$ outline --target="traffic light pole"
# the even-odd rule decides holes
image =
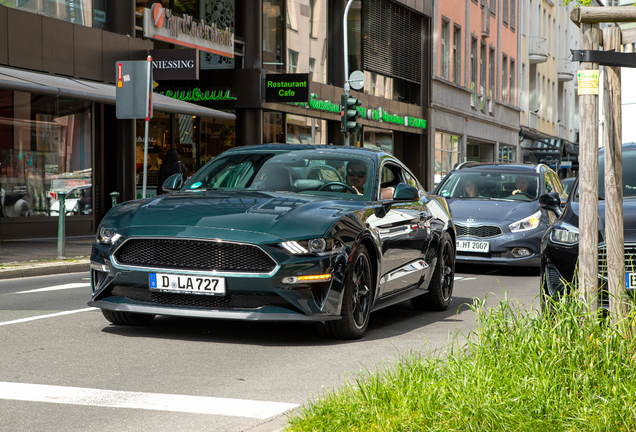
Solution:
[[[343,20],[344,51],[344,91],[347,98],[349,97],[350,88],[349,81],[348,49],[348,29],[347,25],[348,17],[349,10],[351,5],[354,0],[348,0],[344,13]],[[344,145],[349,147],[350,143],[350,134],[346,131],[344,138]],[[343,109],[347,110],[347,107],[343,107]]]

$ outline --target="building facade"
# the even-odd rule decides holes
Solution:
[[[433,14],[434,31],[431,109],[429,128],[429,184],[436,184],[457,164],[464,161],[499,162],[517,162],[519,152],[519,102],[518,75],[520,52],[518,40],[518,0],[454,0],[435,2]]]

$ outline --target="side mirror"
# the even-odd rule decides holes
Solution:
[[[562,212],[561,207],[561,199],[559,193],[555,191],[556,192],[551,192],[540,196],[539,201],[539,206],[544,209],[554,212],[557,216],[561,216]]]
[[[166,179],[162,185],[163,192],[171,192],[178,191],[183,185],[183,178],[181,173],[174,174]]]
[[[406,201],[412,201],[419,200],[419,193],[418,189],[405,183],[399,183],[395,188],[393,196],[393,200]]]

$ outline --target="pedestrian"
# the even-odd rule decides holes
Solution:
[[[183,178],[183,182],[185,182],[187,178],[187,174],[185,168],[179,159],[179,155],[176,149],[169,149],[166,154],[166,157],[161,165],[159,172],[157,190],[157,195],[164,194],[162,186],[166,179],[175,174],[181,173]]]

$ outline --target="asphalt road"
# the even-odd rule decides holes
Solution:
[[[89,298],[88,273],[80,273],[0,281],[0,431],[192,431],[270,431],[278,429],[286,411],[364,371],[388,366],[407,351],[444,348],[455,331],[470,332],[474,325],[474,316],[468,305],[476,298],[488,297],[492,306],[508,291],[508,297],[528,306],[538,308],[538,278],[522,270],[481,267],[458,267],[453,303],[448,311],[436,313],[415,311],[407,302],[373,313],[366,337],[359,341],[345,342],[321,338],[312,325],[281,323],[254,323],[157,317],[150,327],[138,328],[121,327],[108,324],[99,311],[86,307]]]

